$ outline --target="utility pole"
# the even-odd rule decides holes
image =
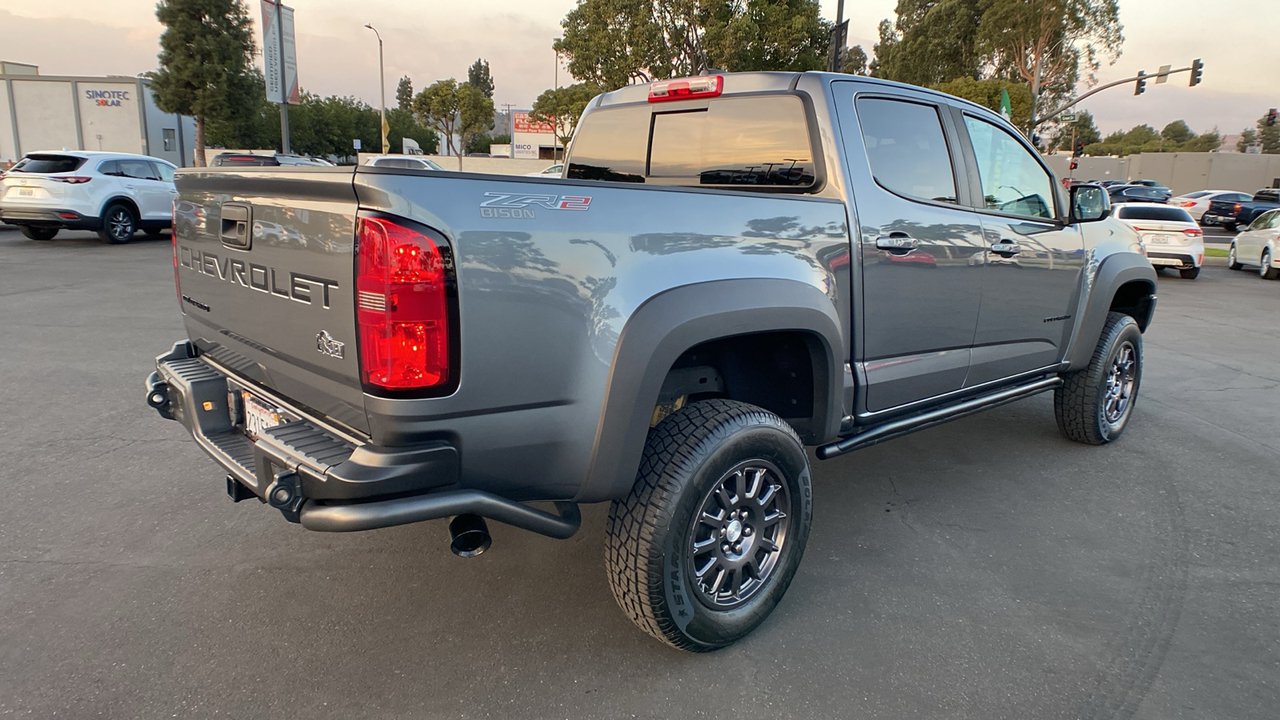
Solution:
[[[514,159],[514,120],[511,112],[512,104],[508,103],[504,103],[503,106],[504,110],[508,117],[509,129],[509,158]]]
[[[388,130],[386,119],[385,85],[383,55],[383,43],[381,39],[380,34],[371,24],[366,24],[365,27],[374,31],[378,41],[379,53],[380,108],[380,119],[381,153],[385,155],[389,153],[389,143],[387,135]]]
[[[283,20],[283,0],[276,0],[275,4],[279,51],[279,76],[281,92],[281,101],[280,105],[281,123],[282,154],[291,154],[288,110],[288,89],[285,85],[287,80]]]

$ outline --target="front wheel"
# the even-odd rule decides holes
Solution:
[[[46,241],[51,240],[59,233],[59,228],[54,228],[30,226],[20,226],[20,232],[29,239],[40,241]]]
[[[1273,267],[1271,254],[1269,249],[1264,249],[1262,253],[1260,261],[1259,274],[1261,278],[1269,280],[1274,279],[1280,276],[1280,271]]]
[[[138,222],[132,210],[126,205],[122,203],[113,203],[104,210],[102,227],[98,232],[99,236],[108,243],[115,244],[121,244],[129,242],[133,237],[137,229]]]
[[[759,627],[783,597],[801,561],[813,516],[808,456],[794,430],[776,415],[755,406],[731,400],[708,400],[691,404],[667,417],[649,433],[637,480],[629,496],[612,504],[607,525],[606,562],[611,589],[620,607],[643,631],[677,648],[704,653],[727,646]]]
[[[1228,257],[1227,265],[1230,270],[1239,270],[1243,268],[1243,266],[1238,260],[1235,242],[1230,245]]]
[[[1089,365],[1081,370],[1062,374],[1063,384],[1056,388],[1054,395],[1055,414],[1060,430],[1068,439],[1086,444],[1101,445],[1118,439],[1132,415],[1141,382],[1143,363],[1142,334],[1135,320],[1127,315],[1111,311],[1108,316]]]

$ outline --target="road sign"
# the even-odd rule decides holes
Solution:
[[[1059,118],[1062,122],[1067,123],[1074,123],[1077,119],[1077,115],[1073,113],[1064,113]]]
[[[1155,79],[1155,84],[1162,84],[1167,82],[1168,75],[1167,74],[1171,69],[1171,65],[1165,65],[1160,67],[1159,72],[1159,76]]]

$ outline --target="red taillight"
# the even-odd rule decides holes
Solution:
[[[59,215],[60,218],[70,220],[75,220],[79,217],[76,213],[70,212],[60,212]]]
[[[648,97],[648,102],[658,102],[698,98],[718,97],[722,92],[724,79],[719,75],[672,80],[652,83]]]
[[[1243,206],[1239,203],[1234,203],[1233,208],[1234,213],[1238,214]]]
[[[82,184],[90,182],[92,178],[88,176],[51,176],[50,179],[67,184]]]
[[[1203,236],[1203,231],[1199,228],[1189,228],[1182,230],[1183,234],[1194,237],[1198,237]]]
[[[447,295],[446,247],[442,247],[422,233],[381,217],[363,217],[359,219],[356,280],[360,362],[364,383],[391,390],[409,390],[430,388],[447,384],[450,379],[449,309]]]
[[[1179,203],[1179,206],[1184,208],[1188,207],[1192,207],[1196,204],[1194,200],[1184,200]]]
[[[177,236],[175,231],[171,229],[171,238],[173,261],[173,268],[175,292],[179,303],[180,309],[185,313],[185,309],[183,306],[179,280],[179,262],[178,255]],[[171,228],[177,228],[175,223]]]

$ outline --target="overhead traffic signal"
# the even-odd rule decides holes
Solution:
[[[1136,81],[1134,95],[1140,95],[1145,92],[1146,86],[1146,75],[1145,71],[1139,71]]]
[[[1203,62],[1198,58],[1193,61],[1190,74],[1190,86],[1193,87],[1200,83],[1202,79],[1203,69]]]
[[[1083,155],[1083,151],[1085,144],[1084,140],[1078,140],[1075,145],[1073,153],[1073,157],[1078,157]]]

